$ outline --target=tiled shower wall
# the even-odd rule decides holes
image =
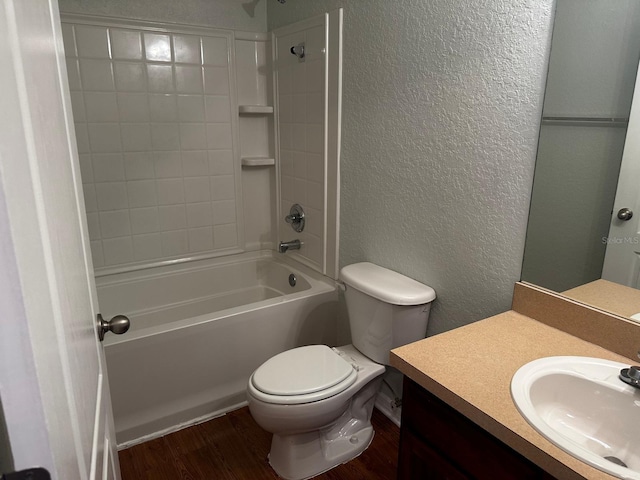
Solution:
[[[62,19],[68,72],[94,264],[96,268],[149,262],[202,254],[231,253],[243,247],[239,166],[235,159],[237,133],[231,48],[231,33],[222,31],[159,31],[127,25],[86,25]]]
[[[245,250],[273,249],[275,240],[275,225],[277,225],[276,206],[276,178],[274,165],[247,167],[242,167],[242,182]],[[273,92],[270,36],[266,34],[243,34],[235,31],[237,99],[239,105],[252,105],[273,106]],[[239,151],[241,158],[252,157],[273,158],[275,147],[273,118],[272,114],[239,114]]]
[[[299,239],[304,243],[300,251],[292,251],[290,255],[301,257],[321,272],[324,266],[325,210],[325,26],[315,26],[297,32],[277,37],[277,87],[278,95],[281,179],[281,206],[282,216],[287,215],[292,204],[298,203],[303,206],[306,216],[306,224],[303,232],[297,233],[283,222],[280,227],[281,240]],[[301,43],[305,44],[305,58],[300,60],[290,52],[290,48]]]

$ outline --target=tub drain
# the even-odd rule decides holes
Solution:
[[[623,467],[628,468],[626,464],[623,461],[616,457],[612,456],[606,456],[603,458],[615,464]]]
[[[295,287],[297,282],[297,279],[295,275],[294,274],[290,274],[288,278],[289,283],[291,287]]]

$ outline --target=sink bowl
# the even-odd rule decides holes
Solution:
[[[620,478],[640,480],[640,391],[618,380],[619,371],[629,365],[597,358],[566,356],[542,358],[526,364],[517,371],[511,382],[512,397],[518,410],[533,428],[561,449],[593,467]]]

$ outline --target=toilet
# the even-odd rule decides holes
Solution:
[[[268,461],[279,476],[288,480],[300,480],[313,477],[356,457],[368,447],[374,434],[370,421],[375,399],[392,349],[425,337],[431,301],[436,297],[432,288],[400,274],[368,262],[345,266],[339,276],[346,286],[345,295],[353,344],[333,348],[323,345],[310,345],[292,349],[276,355],[257,368],[250,378],[247,391],[249,409],[256,422],[264,429],[274,434]]]

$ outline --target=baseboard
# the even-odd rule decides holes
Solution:
[[[159,438],[186,428],[206,422],[215,418],[223,416],[230,412],[246,406],[248,402],[244,401],[224,409],[205,415],[190,420],[158,431],[150,434],[120,443],[117,446],[118,451],[123,450],[142,443]]]
[[[396,425],[400,428],[401,422],[401,414],[402,406],[393,408],[391,406],[394,400],[385,391],[380,391],[376,397],[375,406],[380,412],[388,418]]]

